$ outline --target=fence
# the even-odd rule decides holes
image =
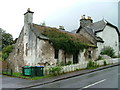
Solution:
[[[63,66],[61,72],[60,73],[72,72],[73,71],[81,69],[87,68],[88,61],[84,61],[86,62],[79,62],[78,64],[74,64],[65,66]],[[95,61],[98,65],[102,66],[100,65],[104,65],[104,60],[106,63],[107,64],[113,64],[118,63],[118,58],[113,59],[103,60]],[[49,67],[51,66],[47,66],[45,67],[44,68],[44,75],[46,75],[50,74],[49,69],[54,66]]]

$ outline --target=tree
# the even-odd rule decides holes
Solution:
[[[2,51],[2,56],[3,60],[7,59],[9,55],[9,53],[11,53],[14,48],[14,46],[13,45],[9,45],[5,47],[4,47]]]
[[[11,34],[7,33],[2,29],[0,27],[0,57],[1,55],[3,60],[4,60],[8,58],[9,54],[10,53],[11,53],[14,48],[13,44],[12,46],[13,42],[13,38]],[[1,56],[0,59],[1,61]]]
[[[13,43],[13,38],[11,34],[7,33],[2,29],[0,29],[0,31],[2,38],[2,49],[7,46],[10,45],[14,44]]]
[[[0,51],[2,51],[2,31],[3,31],[0,27]]]

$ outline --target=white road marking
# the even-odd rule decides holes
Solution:
[[[103,79],[103,80],[96,82],[92,84],[88,85],[82,88],[87,88],[93,86],[106,80],[107,79]]]

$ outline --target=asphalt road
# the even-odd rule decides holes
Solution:
[[[119,69],[120,71],[120,66],[116,66],[114,67],[102,70],[87,74],[75,77],[68,79],[63,80],[52,83],[47,84],[34,87],[33,87],[30,89],[35,88],[76,88],[80,89],[87,88],[120,88],[118,83],[120,83],[117,81],[120,81],[120,73]]]

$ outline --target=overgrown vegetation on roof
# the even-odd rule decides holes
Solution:
[[[85,37],[75,34],[70,33],[63,31],[61,31],[55,28],[53,28],[42,26],[35,25],[34,27],[36,27],[40,32],[42,34],[46,36],[50,39],[50,43],[52,43],[53,47],[58,50],[61,49],[65,51],[66,53],[71,54],[72,54],[79,51],[83,51],[84,49],[89,47],[90,46],[95,47],[95,45],[92,45],[90,41],[88,41]]]

